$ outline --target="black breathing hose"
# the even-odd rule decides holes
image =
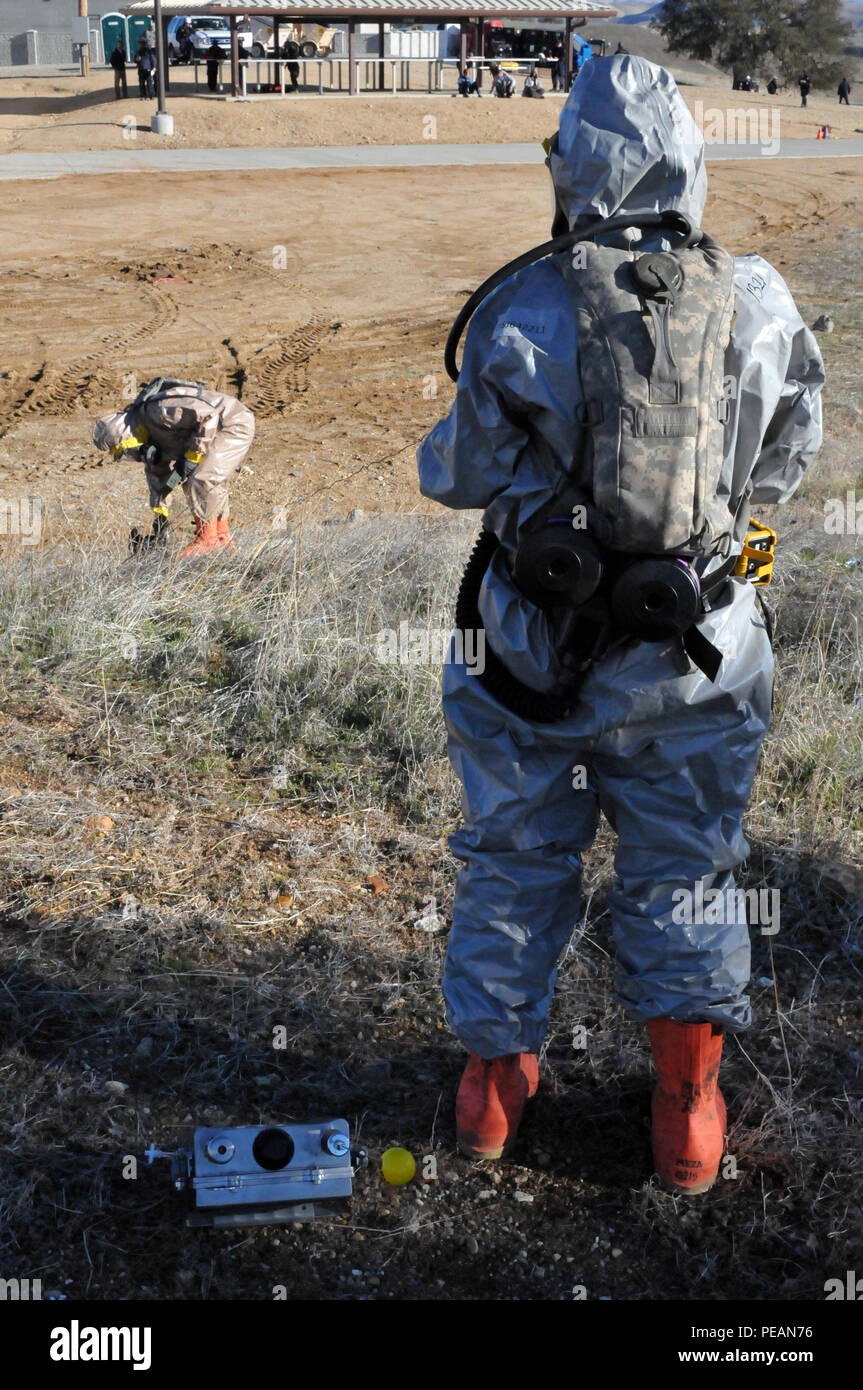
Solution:
[[[547,256],[561,252],[580,242],[594,240],[597,235],[628,227],[665,227],[682,235],[680,250],[709,240],[682,212],[672,209],[661,212],[632,212],[597,221],[587,231],[568,231],[522,254],[502,267],[484,281],[465,303],[454,321],[445,346],[444,359],[446,371],[453,381],[458,381],[459,371],[456,358],[459,342],[468,322],[482,301],[508,278],[519,270]]]
[[[552,723],[566,718],[573,710],[577,701],[577,691],[567,694],[541,693],[524,684],[514,677],[493,651],[486,639],[484,646],[484,669],[478,678],[491,695],[518,717],[531,722]],[[456,605],[455,622],[457,630],[478,633],[484,629],[478,603],[482,580],[500,543],[493,532],[482,529],[463,573]]]

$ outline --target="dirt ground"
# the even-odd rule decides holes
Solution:
[[[99,455],[89,441],[92,416],[121,403],[131,384],[160,373],[199,378],[240,395],[257,414],[258,440],[234,491],[237,527],[260,525],[279,507],[295,518],[309,509],[339,516],[353,508],[414,510],[426,506],[416,493],[413,447],[443,410],[453,391],[441,365],[447,327],[464,298],[496,265],[547,236],[547,172],[538,168],[254,173],[244,176],[240,199],[234,175],[171,175],[158,179],[158,198],[140,198],[130,212],[123,178],[93,176],[6,184],[2,330],[7,353],[0,381],[0,478],[44,496],[46,527],[80,527],[106,506],[131,521],[144,519],[146,500],[137,470]],[[762,249],[790,276],[796,259],[860,218],[863,176],[855,161],[757,165],[714,165],[706,226],[732,250]],[[57,189],[62,190],[63,236],[56,234]],[[812,316],[821,311],[815,284]]]
[[[134,69],[130,70],[128,100],[115,101],[111,78],[96,69],[87,80],[71,74],[39,78],[0,77],[0,153],[135,148],[139,145],[188,148],[422,143],[432,138],[444,143],[471,143],[479,141],[541,141],[555,129],[562,97],[549,91],[546,101],[459,99],[451,93],[320,99],[317,93],[258,97],[242,103],[198,96],[185,68],[172,69],[175,83],[168,106],[175,116],[175,134],[170,137],[154,137],[148,127],[154,103],[139,100]],[[838,139],[863,131],[863,107],[838,105],[836,95],[815,91],[804,111],[795,90],[773,96],[731,92],[727,86],[701,81],[680,87],[693,112],[700,101],[703,122],[715,121],[714,111],[743,110],[780,122],[768,130],[785,138],[814,138],[819,126],[827,122]],[[139,123],[133,137],[128,121]]]

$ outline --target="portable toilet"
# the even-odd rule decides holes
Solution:
[[[102,17],[101,22],[105,63],[110,65],[110,58],[116,47],[117,39],[121,39],[127,59],[131,56],[126,17],[118,12],[111,12]]]
[[[129,45],[129,54],[131,58],[137,53],[139,41],[142,36],[146,36],[149,45],[155,47],[155,35],[152,25],[152,17],[144,15],[135,15],[128,18],[127,22]]]

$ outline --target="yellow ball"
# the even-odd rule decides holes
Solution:
[[[398,1186],[404,1185],[411,1181],[416,1171],[416,1163],[412,1154],[404,1148],[394,1147],[386,1150],[383,1154],[381,1160],[381,1174],[388,1183]]]

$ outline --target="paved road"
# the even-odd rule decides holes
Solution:
[[[382,168],[404,168],[466,165],[471,166],[537,164],[542,158],[539,143],[439,144],[435,142],[414,145],[200,149],[145,148],[142,142],[159,138],[146,131],[119,150],[67,153],[8,154],[0,157],[0,179],[49,179],[67,175],[143,172],[181,172]],[[806,157],[863,158],[863,137],[838,140],[790,139],[781,141],[774,155],[755,144],[707,144],[707,160],[736,159],[786,159]]]

